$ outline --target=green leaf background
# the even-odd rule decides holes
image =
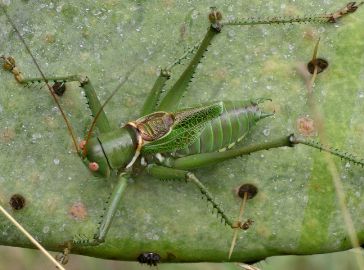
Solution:
[[[210,6],[218,6],[226,19],[288,15],[308,15],[334,11],[347,3],[340,1],[267,1],[246,3],[239,1],[111,1],[12,1],[8,8],[9,13],[26,40],[44,72],[49,75],[85,74],[90,77],[101,100],[105,100],[128,69],[136,67],[132,76],[106,108],[106,113],[115,127],[139,116],[138,112],[156,77],[157,68],[166,66],[202,38],[208,26],[207,15]],[[182,102],[181,108],[205,101],[270,97],[273,101],[265,105],[265,109],[276,112],[275,116],[261,121],[243,143],[263,141],[297,132],[297,122],[304,117],[313,118],[307,102],[307,89],[297,67],[309,61],[317,38],[321,37],[319,55],[329,61],[329,69],[319,76],[315,84],[314,97],[323,114],[326,132],[331,145],[360,156],[364,147],[363,134],[364,89],[363,84],[364,22],[362,8],[336,25],[311,24],[241,27],[225,27],[207,52]],[[60,251],[63,243],[80,234],[92,237],[114,183],[108,180],[92,177],[75,153],[63,120],[46,90],[41,85],[24,88],[16,83],[11,74],[0,71],[0,201],[48,250]],[[254,219],[254,224],[249,230],[240,233],[232,261],[257,261],[273,255],[323,253],[349,249],[350,245],[330,175],[321,152],[304,146],[264,151],[194,172],[223,205],[229,216],[237,216],[240,202],[235,193],[236,188],[245,183],[254,183],[259,189],[258,195],[248,203],[244,217]],[[164,262],[226,261],[233,232],[212,215],[210,208],[193,185],[177,182],[163,182],[142,174],[130,183],[105,244],[96,247],[72,249],[75,253],[109,259],[134,260],[142,251],[153,251],[160,254]],[[352,217],[359,239],[363,243],[364,186],[363,169],[334,158],[344,185],[347,208]],[[14,56],[25,75],[38,76],[35,66],[4,16],[0,12],[0,53]],[[82,137],[91,120],[80,88],[73,84],[60,101],[74,127],[78,137]],[[0,218],[0,243],[5,246],[33,247],[5,218]],[[10,209],[8,199],[16,193],[26,197],[26,208],[15,212]],[[182,64],[172,71],[176,79],[183,68]]]

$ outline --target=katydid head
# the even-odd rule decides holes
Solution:
[[[219,116],[223,111],[223,107],[222,102],[215,103],[195,108],[190,108],[172,113],[162,112],[155,112],[130,122],[123,127],[117,130],[101,134],[96,137],[91,137],[87,143],[83,146],[87,165],[91,171],[96,176],[109,176],[112,170],[129,169],[134,163],[141,153],[149,154],[167,152],[172,152],[176,150],[184,148],[196,140],[204,128],[207,122]]]
[[[89,141],[85,146],[86,150],[87,149],[85,162],[90,171],[96,176],[101,177],[105,177],[109,176],[111,171],[104,153],[102,147],[102,146],[97,137],[92,137]]]
[[[132,160],[137,148],[135,132],[129,127],[125,125],[125,127],[106,133],[102,133],[96,137],[92,137],[85,146],[86,150],[86,155],[87,165],[92,173],[96,176],[101,177],[108,177],[112,170],[117,170],[125,167]]]

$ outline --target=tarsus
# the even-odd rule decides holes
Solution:
[[[344,152],[332,147],[324,145],[316,141],[299,138],[294,137],[296,136],[291,136],[290,139],[293,144],[302,144],[307,145],[320,150],[320,151],[324,151],[332,154],[350,162],[357,165],[364,166],[364,159],[358,157],[354,155]]]
[[[357,3],[355,2],[350,2],[342,8],[333,13],[317,15],[308,16],[300,17],[273,17],[261,19],[259,18],[250,18],[225,22],[224,21],[223,25],[249,25],[272,24],[298,23],[314,22],[321,23],[336,23],[340,19],[345,16],[356,11],[364,2]]]

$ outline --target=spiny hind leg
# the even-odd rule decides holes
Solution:
[[[166,161],[170,166],[179,170],[189,170],[196,169],[207,166],[211,166],[230,159],[264,150],[267,150],[275,148],[288,147],[293,147],[296,145],[301,144],[324,151],[357,165],[364,166],[364,159],[360,158],[348,153],[329,146],[323,145],[318,142],[307,139],[297,137],[293,134],[278,138],[265,142],[259,143],[238,147],[220,152],[213,152],[203,153],[182,157],[175,159]]]
[[[24,77],[18,66],[17,66],[14,58],[10,56],[1,56],[0,59],[4,60],[3,61],[3,68],[9,72],[13,73],[15,80],[20,83],[27,86],[31,84],[44,82],[46,80],[48,82],[54,82],[51,85],[53,92],[59,96],[63,95],[66,89],[66,83],[71,82],[79,82],[81,88],[84,90],[87,103],[92,114],[93,117],[100,111],[101,111],[96,123],[96,125],[100,132],[107,132],[111,130],[109,122],[104,111],[101,107],[102,106],[98,98],[95,90],[91,82],[87,76],[74,75],[68,76],[51,76],[44,79],[41,77],[28,78]]]
[[[148,165],[147,171],[150,175],[156,178],[163,180],[178,180],[183,181],[190,182],[196,185],[199,189],[202,194],[213,207],[217,212],[223,222],[232,228],[239,228],[243,229],[243,224],[240,222],[235,222],[227,216],[221,205],[217,202],[213,196],[203,184],[199,180],[193,173],[185,170],[180,170],[172,168],[156,165]]]

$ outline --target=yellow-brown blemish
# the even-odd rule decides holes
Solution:
[[[262,225],[257,225],[256,228],[256,232],[259,236],[263,238],[268,239],[272,234],[271,230],[266,226]]]
[[[149,76],[155,76],[156,74],[156,70],[155,66],[147,65],[149,66],[146,66],[143,70],[144,73]]]
[[[172,0],[164,0],[162,5],[166,8],[168,9],[172,8],[175,4],[176,3]]]
[[[314,120],[308,117],[301,117],[297,119],[297,129],[300,135],[306,136],[306,137],[315,135],[316,131]]]
[[[213,74],[213,78],[216,80],[220,81],[225,80],[228,73],[228,70],[225,68],[220,68],[216,70],[215,71]]]
[[[49,44],[55,43],[56,39],[55,40],[55,35],[50,33],[46,33],[48,34],[45,34],[44,39],[45,42]]]
[[[56,120],[52,117],[48,116],[46,116],[43,121],[46,126],[52,128],[57,128],[59,126],[57,121],[54,121]]]
[[[291,5],[286,5],[286,6],[283,11],[283,14],[286,16],[294,17],[299,15],[299,9],[298,11],[297,6]]]
[[[88,214],[87,209],[83,203],[81,202],[75,202],[70,208],[68,213],[71,217],[72,218],[76,220],[82,220],[86,219],[86,218]]]
[[[312,27],[308,27],[304,30],[303,35],[304,39],[311,41],[319,39],[318,38],[318,36],[314,29]]]
[[[15,130],[12,128],[8,128],[8,127],[4,129],[0,132],[0,141],[3,143],[9,143],[14,140],[14,139],[16,135]]]
[[[283,75],[281,74],[290,74],[292,67],[288,64],[282,61],[282,59],[276,58],[272,59],[271,59],[264,62],[263,65],[261,72],[261,74],[275,74],[273,73],[279,74]]]
[[[53,213],[57,211],[58,208],[59,210],[60,201],[60,197],[51,196],[46,199],[46,203],[44,204],[45,208],[46,209],[48,213]]]
[[[186,40],[186,39],[188,35],[187,25],[184,21],[184,23],[182,23],[179,30],[180,32],[180,40],[182,41]]]
[[[31,184],[35,184],[39,182],[40,180],[40,176],[38,171],[32,171],[29,175],[28,179],[29,179]]]

